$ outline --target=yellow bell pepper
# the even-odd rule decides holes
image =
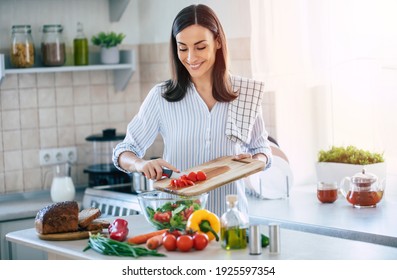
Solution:
[[[218,232],[220,231],[220,221],[218,216],[210,211],[203,209],[199,209],[192,213],[188,219],[186,227],[187,230],[191,230],[195,232],[202,232],[208,235],[210,241],[214,239],[219,242]]]

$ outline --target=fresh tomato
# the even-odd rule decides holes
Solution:
[[[197,174],[197,180],[199,181],[203,181],[207,179],[207,175],[202,171],[198,171]]]
[[[187,177],[189,177],[187,178],[193,182],[196,182],[197,180],[197,176],[196,172],[193,172],[193,171],[189,173]]]
[[[174,235],[176,238],[184,234],[180,231],[176,229],[170,229],[166,231],[163,235],[163,236],[168,235]]]
[[[207,234],[203,233],[195,233],[193,236],[193,245],[194,249],[198,250],[202,250],[206,248],[209,242],[209,238],[208,238]]]
[[[185,209],[183,212],[183,214],[184,220],[188,220],[188,219],[190,216],[194,211],[194,207],[193,206],[189,206],[191,207]]]
[[[163,223],[166,222],[168,223],[170,221],[171,217],[171,211],[166,211],[168,212],[156,212],[153,217],[155,220]]]
[[[177,240],[176,244],[179,251],[183,252],[187,252],[191,250],[193,247],[193,238],[189,235],[182,235],[178,237]]]
[[[175,251],[177,248],[177,237],[175,235],[171,234],[167,234],[163,236],[163,244],[164,248],[168,251]]]

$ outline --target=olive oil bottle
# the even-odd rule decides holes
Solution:
[[[227,250],[242,249],[247,247],[247,231],[249,226],[249,222],[248,217],[241,212],[237,209],[238,199],[237,195],[229,195],[225,197],[228,209],[221,217],[221,247]]]
[[[77,27],[77,34],[75,38],[73,43],[74,51],[74,65],[88,65],[89,63],[89,59],[88,40],[84,34],[83,27],[82,23],[78,22]]]

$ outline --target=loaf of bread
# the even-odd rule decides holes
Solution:
[[[41,234],[49,234],[56,233],[73,232],[78,231],[79,228],[78,223],[79,207],[76,201],[65,201],[63,202],[58,202],[47,206],[41,209],[37,214],[35,220],[35,227],[37,232]]]

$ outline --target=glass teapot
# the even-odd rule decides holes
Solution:
[[[55,202],[70,201],[74,200],[75,196],[75,187],[72,180],[71,175],[71,166],[69,162],[64,163],[56,164],[53,168],[54,175],[52,181],[51,188],[50,192],[52,201]]]
[[[361,173],[358,173],[351,177],[346,177],[342,180],[340,188],[342,194],[347,200],[350,203],[357,208],[364,208],[375,207],[382,199],[385,187],[385,180],[379,181],[376,175],[371,173],[367,173],[364,168]]]

